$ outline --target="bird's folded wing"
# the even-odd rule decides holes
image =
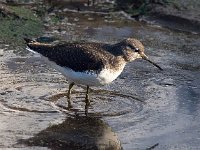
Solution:
[[[98,71],[102,69],[106,60],[102,57],[99,55],[98,51],[88,47],[87,48],[83,46],[75,44],[65,44],[52,46],[43,44],[28,44],[28,47],[34,51],[38,52],[40,54],[45,57],[46,57],[51,61],[55,62],[58,65],[63,67],[67,67],[73,70],[78,72],[91,71]]]

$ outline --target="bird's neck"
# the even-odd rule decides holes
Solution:
[[[103,49],[110,53],[116,57],[119,57],[116,59],[122,60],[122,59],[124,60],[120,62],[124,62],[127,63],[132,61],[136,59],[136,56],[134,59],[134,56],[131,50],[128,51],[126,48],[126,44],[125,44],[122,42],[119,43],[111,45],[108,44],[103,46]]]
[[[115,59],[114,63],[111,65],[117,70],[123,70],[125,66],[127,63],[128,62],[124,60],[123,56],[116,56]]]
[[[119,56],[123,56],[123,52],[122,47],[118,42],[117,44],[109,45],[110,44],[103,45],[103,47],[102,48],[116,57]]]

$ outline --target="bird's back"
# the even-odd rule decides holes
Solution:
[[[68,43],[52,45],[50,44],[41,43],[29,40],[26,39],[27,45],[31,50],[40,54],[45,57],[46,57],[51,61],[55,62],[59,66],[71,68],[72,70],[80,72],[89,71],[101,71],[104,67],[111,68],[115,68],[120,65],[119,64],[119,58],[118,58],[107,50],[113,46],[107,44],[99,43]]]

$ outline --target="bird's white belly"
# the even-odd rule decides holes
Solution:
[[[125,65],[123,65],[119,70],[111,69],[104,68],[98,75],[98,78],[101,84],[103,85],[108,84],[112,82],[114,80],[120,75],[123,70]]]
[[[54,68],[58,71],[62,73],[67,79],[68,81],[73,82],[76,84],[81,85],[96,86],[100,86],[105,85],[110,83],[118,77],[121,73],[122,72],[125,65],[120,68],[122,69],[115,71],[117,70],[104,69],[98,74],[95,72],[85,71],[87,72],[76,72],[71,69],[66,67],[62,67],[53,62],[48,60],[47,58],[42,56],[43,59]]]

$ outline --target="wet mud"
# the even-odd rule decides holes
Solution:
[[[141,150],[150,149],[200,149],[199,141],[200,131],[199,120],[200,116],[199,107],[200,103],[199,99],[200,95],[200,69],[199,55],[200,39],[198,34],[187,33],[166,29],[159,26],[149,25],[117,17],[116,18],[109,14],[80,13],[74,18],[75,12],[64,12],[64,18],[55,24],[51,24],[47,21],[47,29],[43,36],[58,37],[64,41],[90,41],[114,43],[128,37],[134,37],[139,39],[144,43],[146,54],[165,70],[161,71],[144,60],[137,60],[127,65],[122,73],[112,84],[102,87],[91,87],[92,91],[91,96],[92,104],[89,110],[89,118],[84,117],[84,98],[85,88],[81,87],[75,86],[72,93],[73,109],[68,111],[66,93],[69,84],[64,77],[58,72],[48,66],[36,55],[24,52],[26,47],[22,48],[23,54],[14,52],[16,50],[2,43],[3,54],[0,58],[1,63],[0,68],[0,81],[1,85],[0,92],[0,148],[31,149],[62,149],[74,145],[81,149],[79,146],[83,144],[82,148],[103,146],[111,147],[128,150],[137,149]],[[48,15],[50,18],[55,15],[53,13]]]

